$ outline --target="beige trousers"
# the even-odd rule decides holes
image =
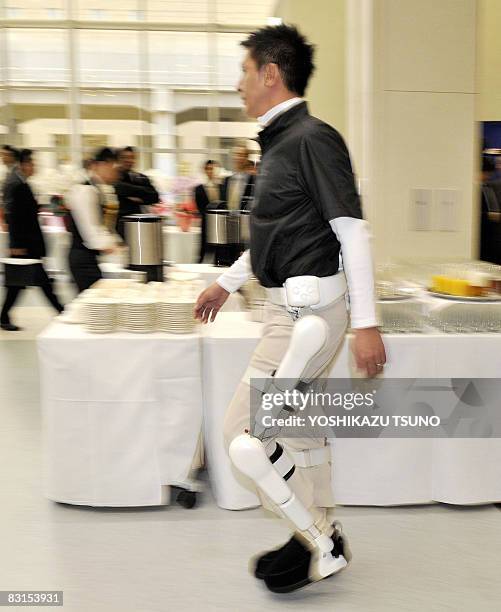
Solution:
[[[331,519],[326,509],[334,505],[332,494],[330,461],[326,460],[322,465],[306,468],[296,467],[294,474],[287,482],[295,494],[311,512],[319,529],[329,531]],[[292,317],[283,307],[266,302],[264,317],[265,324],[262,337],[252,356],[249,365],[264,372],[269,376],[275,371],[282,360],[288,348],[294,324]],[[343,341],[347,325],[346,301],[344,297],[322,309],[315,310],[314,314],[320,316],[328,323],[329,337],[323,348],[307,366],[302,377],[306,379],[312,379],[327,375],[332,361]],[[227,411],[224,424],[224,436],[227,449],[235,437],[250,429],[250,386],[241,380]],[[290,438],[284,439],[277,437],[284,450],[301,451],[325,446],[326,442],[325,438]],[[280,510],[259,491],[263,506],[281,516]],[[235,470],[236,478],[248,488],[255,489],[255,485]]]

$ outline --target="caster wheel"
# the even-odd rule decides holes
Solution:
[[[177,503],[183,507],[187,509],[192,509],[196,504],[197,498],[195,492],[186,490],[181,490],[178,495],[176,499]]]

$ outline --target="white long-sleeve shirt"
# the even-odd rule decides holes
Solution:
[[[103,216],[100,211],[100,198],[97,186],[91,185],[81,184],[73,186],[69,193],[68,200],[68,207],[70,208],[71,214],[86,247],[92,250],[96,250],[101,251],[112,248],[118,243],[118,237],[113,235],[104,225],[103,220]]]
[[[346,276],[350,301],[350,308],[351,328],[358,329],[373,327],[379,325],[376,317],[374,283],[373,263],[370,245],[371,237],[369,225],[366,221],[349,217],[341,217],[329,221],[332,229],[341,245],[344,272]],[[241,256],[226,272],[219,276],[216,282],[230,293],[237,291],[252,275],[250,251],[246,250]]]

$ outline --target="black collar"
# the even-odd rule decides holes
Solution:
[[[280,115],[261,131],[259,133],[257,139],[263,152],[267,149],[275,137],[301,118],[309,114],[308,107],[306,102],[301,102]]]

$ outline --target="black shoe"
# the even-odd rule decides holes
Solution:
[[[313,583],[329,577],[345,568],[351,559],[351,553],[345,537],[341,532],[340,524],[336,522],[334,526],[335,530],[332,536],[334,546],[331,552],[333,558],[329,574],[325,576],[320,575],[316,570],[317,560],[313,558],[313,553],[300,544],[303,552],[298,555],[298,549],[289,548],[288,554],[284,553],[277,557],[271,563],[264,578],[264,582],[269,590],[276,593],[289,593]]]
[[[7,331],[20,331],[22,328],[10,323],[1,323],[0,326],[1,329]]]
[[[257,557],[254,557],[251,561],[251,566],[253,566],[253,572],[255,577],[259,579],[264,579],[272,562],[282,554],[286,553],[292,546],[299,551],[299,546],[301,546],[306,553],[306,550],[299,540],[294,535],[289,541],[279,548],[267,552]]]

